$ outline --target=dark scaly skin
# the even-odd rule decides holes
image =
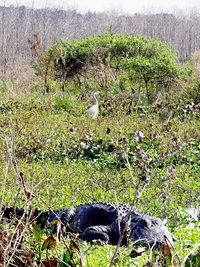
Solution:
[[[159,247],[165,243],[169,244],[173,244],[173,239],[167,228],[160,219],[144,214],[128,204],[124,204],[105,202],[96,202],[92,203],[88,203],[60,210],[53,211],[49,210],[48,213],[48,219],[47,226],[53,221],[59,219],[63,225],[68,226],[65,228],[73,232],[79,233],[81,238],[87,241],[91,241],[95,239],[99,239],[109,244],[116,245],[121,237],[121,244],[126,244],[128,240],[130,240],[139,245],[152,246]],[[13,216],[21,217],[23,213],[23,209],[13,208],[5,208],[4,210],[3,217],[10,218]],[[53,230],[56,231],[56,226]]]

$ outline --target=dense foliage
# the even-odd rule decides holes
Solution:
[[[151,89],[157,90],[156,93],[164,88],[168,87],[177,80],[181,72],[181,68],[177,62],[177,57],[175,53],[168,44],[158,39],[152,39],[145,37],[136,37],[131,35],[119,34],[108,34],[97,36],[84,39],[65,42],[61,41],[48,49],[41,60],[39,68],[41,73],[54,79],[59,78],[65,82],[70,78],[75,78],[79,81],[79,85],[94,81],[99,85],[101,90],[106,91],[106,95],[112,93],[112,88],[120,88],[117,90],[122,90],[133,89],[138,84],[140,88],[146,89],[146,96],[150,101],[151,93]]]
[[[76,236],[56,236],[44,227],[45,218],[41,218],[31,226],[17,221],[15,226],[9,223],[0,225],[0,260],[1,264],[1,250],[6,251],[5,259],[18,266],[26,265],[63,266],[119,266],[163,266],[163,259],[166,266],[189,266],[196,267],[199,261],[199,221],[194,215],[190,216],[187,208],[197,210],[199,206],[199,175],[200,171],[199,144],[200,129],[199,124],[199,82],[191,67],[184,68],[177,63],[176,56],[169,46],[159,40],[153,40],[143,37],[107,34],[102,36],[68,42],[63,41],[47,50],[37,68],[42,78],[25,89],[17,90],[10,80],[2,84],[0,93],[0,184],[2,189],[0,193],[0,203],[9,206],[17,205],[26,209],[28,217],[30,205],[43,210],[60,209],[68,206],[90,201],[116,201],[133,204],[146,213],[168,220],[167,225],[176,238],[176,241],[170,255],[162,255],[158,252],[136,250],[132,241],[128,247],[120,247],[115,255],[115,247],[106,245],[100,246],[88,244],[79,240]],[[92,90],[100,90],[100,113],[95,121],[86,115],[87,105]],[[44,83],[50,92],[44,96],[41,91]],[[27,194],[36,196],[27,201]],[[24,185],[21,180],[21,172],[24,178]],[[64,79],[61,83],[58,77]]]

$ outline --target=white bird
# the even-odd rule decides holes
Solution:
[[[93,93],[94,101],[95,101],[94,105],[91,106],[87,111],[88,115],[92,117],[94,119],[98,116],[99,110],[99,106],[98,102],[97,97],[99,94],[99,92],[95,92]]]

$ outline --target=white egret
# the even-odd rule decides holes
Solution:
[[[95,101],[94,105],[91,106],[87,111],[88,115],[92,117],[94,119],[98,116],[99,110],[99,106],[98,102],[97,97],[99,94],[99,92],[95,92],[93,93],[94,101]]]

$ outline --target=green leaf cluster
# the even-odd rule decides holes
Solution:
[[[181,75],[181,68],[178,63],[176,54],[167,43],[162,41],[159,39],[151,39],[147,37],[139,37],[131,35],[121,34],[109,34],[111,33],[83,39],[70,41],[61,41],[47,50],[42,57],[40,64],[41,69],[44,69],[39,73],[44,73],[48,67],[49,74],[55,79],[67,80],[76,76],[90,80],[95,76],[96,79],[101,79],[98,77],[99,73],[106,76],[106,80],[113,78],[117,82],[121,75],[127,79],[142,86],[148,91],[150,85],[154,87],[156,86],[167,87]],[[104,84],[105,87],[109,84]]]

